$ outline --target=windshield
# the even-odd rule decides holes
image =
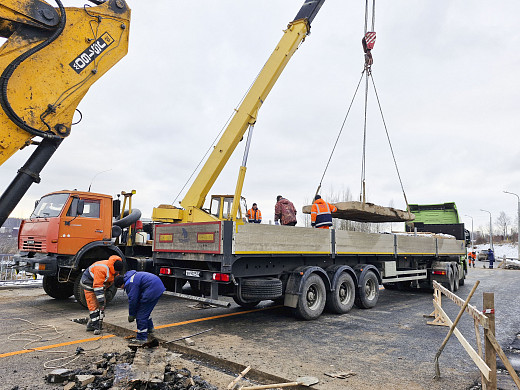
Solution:
[[[65,194],[55,194],[46,196],[41,199],[38,203],[35,209],[31,215],[31,218],[40,218],[57,217],[60,213],[70,194],[63,193]]]

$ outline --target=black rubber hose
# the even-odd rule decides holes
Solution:
[[[16,113],[9,102],[7,94],[7,89],[9,80],[18,66],[24,61],[37,52],[49,45],[60,36],[66,26],[66,17],[65,8],[60,0],[55,0],[60,10],[60,21],[56,30],[49,38],[28,51],[23,53],[10,63],[4,70],[0,78],[0,104],[7,115],[17,126],[35,136],[39,136],[43,138],[57,139],[61,139],[61,137],[51,132],[50,127],[46,124],[50,131],[45,132],[32,127],[25,122]]]
[[[141,211],[138,209],[133,209],[131,213],[121,219],[114,222],[113,225],[118,226],[121,228],[125,228],[133,224],[138,221],[141,217]]]

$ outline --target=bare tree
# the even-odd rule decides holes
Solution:
[[[507,237],[507,231],[509,224],[510,226],[511,221],[510,217],[508,217],[504,211],[501,211],[496,221],[497,225],[502,232],[503,233],[504,241]]]

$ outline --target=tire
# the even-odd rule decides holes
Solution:
[[[82,287],[80,282],[81,282],[82,273],[78,274],[74,282],[74,288],[73,290],[74,296],[77,302],[82,306],[86,308],[88,308],[85,297],[83,288]]]
[[[242,299],[235,295],[234,294],[233,299],[239,306],[240,306],[247,309],[251,309],[257,306],[260,302],[261,301],[246,301]]]
[[[464,273],[463,271],[463,275],[459,282],[460,287],[461,286],[464,286],[465,282],[466,274],[467,274],[467,270],[466,269]]]
[[[454,273],[454,290],[452,291],[457,291],[459,288],[459,273],[457,268]]]
[[[369,271],[364,274],[360,283],[361,288],[358,288],[355,301],[355,305],[359,308],[364,309],[368,309],[374,307],[377,303],[379,295],[379,284],[377,276],[371,271]]]
[[[324,282],[318,274],[311,274],[307,279],[303,285],[302,294],[298,296],[298,300],[296,309],[294,309],[295,315],[300,318],[306,320],[313,320],[318,318],[322,314],[326,301],[326,291]]]
[[[274,300],[282,296],[282,282],[279,278],[249,278],[240,280],[241,288],[241,296],[243,300],[248,301]]]
[[[454,290],[454,278],[453,271],[450,267],[448,270],[448,282],[442,282],[442,285],[451,292],[455,291]]]
[[[87,309],[88,307],[84,293],[84,289],[81,285],[81,280],[82,272],[76,278],[74,284],[74,296],[79,304]],[[115,296],[117,292],[117,289],[113,283],[109,288],[105,289],[105,305],[112,301]]]
[[[45,275],[43,278],[42,285],[45,292],[51,297],[55,299],[62,300],[67,299],[74,294],[74,284],[66,282],[61,284],[56,276]]]
[[[341,314],[347,313],[353,308],[355,297],[355,285],[351,275],[345,272],[338,277],[334,287],[334,291],[327,292],[326,307],[330,312]]]

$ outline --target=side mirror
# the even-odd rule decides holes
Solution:
[[[82,199],[78,199],[76,212],[76,216],[79,216],[83,214],[84,210],[85,201]]]

